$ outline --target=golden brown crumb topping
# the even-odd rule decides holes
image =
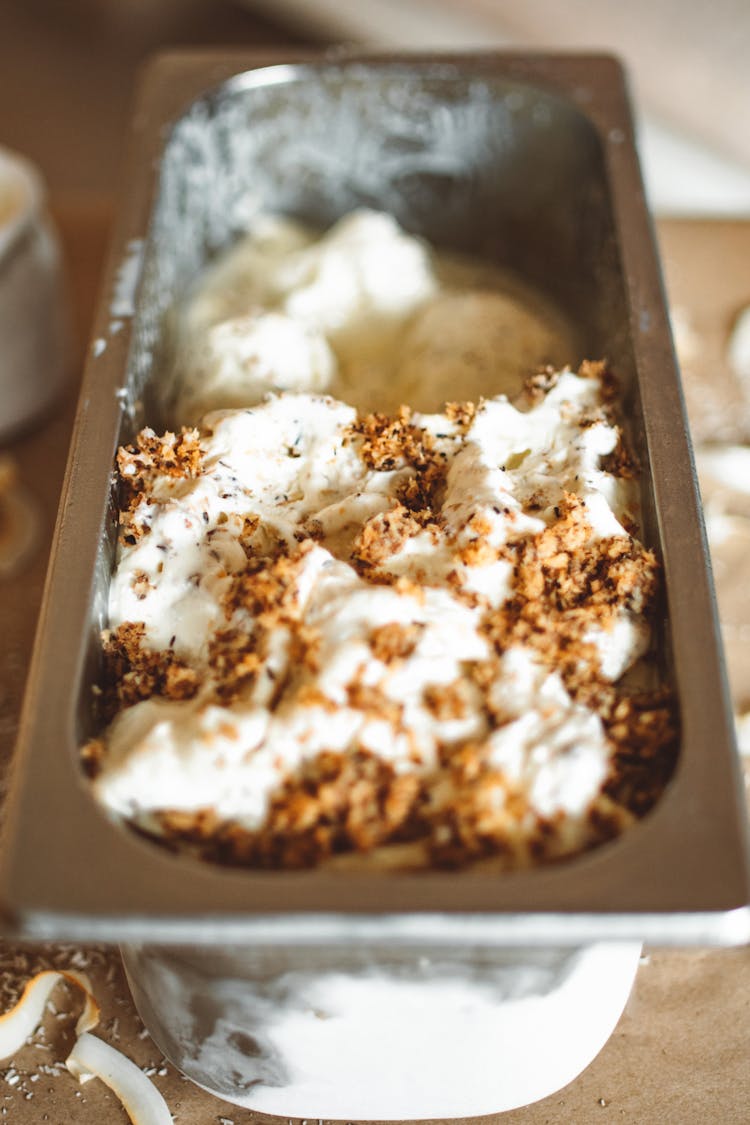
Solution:
[[[361,748],[353,753],[321,752],[290,776],[274,798],[263,831],[253,832],[226,823],[216,831],[213,826],[203,837],[213,856],[226,862],[273,868],[299,868],[310,867],[335,854],[351,850],[366,852],[386,842],[407,838],[416,830],[415,813],[423,784],[415,773],[398,774],[391,764]],[[183,829],[175,834],[175,821],[169,813],[171,833],[196,841],[197,824],[185,817]]]
[[[571,692],[582,683],[597,679],[598,649],[586,636],[592,625],[613,627],[616,614],[624,608],[642,614],[651,610],[658,586],[658,566],[654,553],[626,535],[594,539],[581,500],[567,492],[558,508],[559,518],[541,533],[515,541],[514,585],[511,599],[485,616],[484,628],[499,654],[515,643],[530,645],[548,666],[559,671]]]
[[[618,437],[615,450],[601,458],[601,470],[621,479],[637,479],[640,474],[640,465],[635,454],[626,443],[622,429],[618,427]]]
[[[561,372],[555,368],[547,366],[529,375],[525,380],[520,397],[520,405],[528,409],[541,402],[556,385],[559,380]],[[578,375],[584,375],[582,368]]]
[[[405,624],[394,622],[390,622],[374,629],[371,634],[370,644],[374,657],[386,664],[390,664],[396,661],[408,658],[414,650],[424,627],[416,623]]]
[[[396,496],[401,505],[409,511],[414,521],[421,525],[437,522],[440,517],[440,508],[445,485],[446,455],[437,449],[434,436],[424,428],[412,424],[410,407],[402,406],[395,415],[373,414],[358,418],[345,435],[345,442],[356,441],[358,453],[367,467],[380,472],[409,467],[414,470],[396,486]],[[466,429],[471,425],[476,409],[472,403],[451,404],[457,419],[462,419]]]
[[[178,700],[191,698],[196,694],[200,683],[198,674],[168,650],[155,652],[144,646],[145,627],[142,622],[126,622],[113,631],[105,631],[103,642],[103,680],[105,687],[100,699],[100,707],[103,718],[107,721],[120,710],[142,700],[157,696]]]
[[[468,714],[469,701],[467,697],[467,686],[465,681],[459,679],[450,684],[428,686],[424,693],[424,701],[431,713],[440,721],[446,721],[464,718]]]
[[[627,809],[637,816],[642,816],[653,807],[673,773],[677,757],[679,731],[674,698],[670,690],[662,689],[624,696],[613,690],[602,706],[602,716],[606,730],[615,747],[613,767],[605,786],[605,793],[619,806]]]
[[[441,458],[437,458],[409,476],[398,485],[396,491],[397,498],[405,508],[409,510],[414,520],[422,526],[441,523],[441,509],[445,486],[447,466]]]
[[[366,521],[361,531],[355,540],[352,552],[352,560],[362,574],[369,568],[376,568],[401,549],[408,539],[420,532],[421,526],[401,502],[396,502],[390,511],[377,514]]]
[[[339,552],[368,583],[391,583],[395,590],[425,599],[423,587],[408,577],[392,575],[383,566],[417,534],[446,539],[450,570],[444,581],[455,596],[477,610],[480,632],[491,643],[491,659],[466,663],[454,683],[428,685],[421,702],[433,718],[445,724],[470,718],[479,697],[484,735],[441,748],[439,764],[423,770],[403,709],[382,686],[416,650],[424,625],[384,621],[367,638],[372,655],[386,666],[381,683],[365,683],[355,668],[346,690],[346,706],[391,726],[394,737],[410,739],[407,767],[399,769],[357,741],[344,753],[325,750],[282,777],[262,829],[250,831],[205,809],[190,814],[168,809],[158,815],[167,838],[189,842],[214,859],[264,867],[306,867],[347,851],[367,852],[386,844],[414,842],[435,865],[452,867],[493,856],[513,867],[570,853],[569,833],[577,833],[578,850],[611,837],[654,804],[674,769],[678,735],[674,702],[667,691],[634,692],[607,682],[591,629],[613,629],[625,610],[637,618],[653,618],[659,592],[659,567],[654,554],[629,534],[596,537],[583,500],[565,491],[552,516],[545,495],[533,493],[523,502],[527,512],[544,510],[548,524],[538,533],[517,533],[499,547],[490,542],[494,526],[483,515],[467,518],[459,534],[449,533],[442,512],[449,460],[444,450],[465,444],[478,410],[472,403],[448,403],[445,412],[456,429],[435,439],[404,406],[394,415],[368,414],[349,427],[345,437],[370,471],[397,474],[389,490],[390,508],[367,518]],[[300,572],[316,538],[325,538],[322,524],[299,520],[294,546],[278,541],[257,515],[247,513],[240,529],[236,513],[231,528],[248,561],[237,573],[222,572],[225,627],[213,632],[208,651],[210,698],[224,705],[249,698],[268,671],[270,645],[282,638],[292,659],[262,701],[273,712],[289,699],[333,713],[339,706],[304,676],[318,669],[320,636],[305,623],[299,592]],[[612,767],[602,791],[578,823],[539,816],[520,787],[492,762],[489,735],[518,716],[504,714],[493,694],[503,654],[517,644],[534,650],[539,663],[560,675],[572,699],[598,713],[612,747]],[[153,653],[144,644],[144,625],[132,621],[105,635],[102,711],[105,718],[151,695],[187,700],[209,684],[169,650]],[[120,535],[129,544],[149,529],[138,513],[158,477],[187,478],[201,474],[204,458],[197,430],[159,436],[147,429],[117,457],[125,496]],[[469,587],[461,568],[487,567],[502,557],[512,568],[510,596],[497,607]],[[578,419],[582,428],[604,421],[614,426],[616,384],[605,363],[586,361],[577,374],[602,384],[602,404]],[[620,430],[615,450],[600,462],[604,470],[625,480],[637,475],[639,467]],[[534,374],[525,384],[520,403],[531,410],[556,385],[561,375],[550,368]],[[105,749],[96,738],[82,752],[87,770],[97,772]],[[152,585],[148,574],[138,570],[131,581],[136,599],[146,598]],[[220,518],[212,534],[224,534],[231,517]]]
[[[100,771],[105,757],[106,749],[103,739],[99,738],[92,738],[83,745],[80,752],[83,769],[87,776],[94,779]]]
[[[431,826],[431,853],[434,861],[442,866],[457,866],[490,854],[512,855],[520,852],[522,842],[529,834],[538,819],[530,809],[526,797],[510,783],[503,771],[489,764],[487,744],[470,742],[448,757],[438,783],[431,788],[428,815]]]
[[[468,432],[472,425],[477,411],[477,404],[470,402],[463,402],[453,401],[451,402],[446,402],[444,408],[446,416],[464,433]]]
[[[237,609],[243,609],[262,626],[271,627],[299,619],[298,591],[297,584],[302,562],[314,545],[312,540],[306,539],[290,552],[282,547],[274,557],[256,556],[250,559],[245,570],[233,577],[229,591],[223,599],[227,618]]]
[[[565,817],[542,818],[532,809],[525,794],[488,761],[488,745],[470,742],[447,755],[441,768],[432,777],[414,772],[397,772],[393,765],[362,748],[350,753],[323,751],[292,772],[275,795],[264,826],[255,831],[218,819],[210,808],[193,813],[166,810],[158,818],[169,839],[194,844],[205,857],[226,863],[271,868],[308,868],[341,854],[353,852],[366,853],[385,845],[413,843],[413,860],[419,867],[425,858],[435,867],[455,868],[490,857],[509,869],[566,855]],[[634,820],[627,806],[603,792],[588,811],[584,827],[584,847],[591,847],[617,835]]]
[[[388,471],[408,465],[420,468],[429,464],[434,454],[435,440],[430,432],[412,422],[412,412],[408,406],[402,405],[396,415],[373,413],[358,418],[345,435],[345,442],[359,438],[358,451],[367,466],[378,471]]]
[[[260,630],[248,632],[233,628],[216,631],[212,639],[209,650],[209,660],[215,684],[215,692],[219,700],[226,704],[242,696],[246,690],[254,685],[265,661],[264,644],[266,633]]]
[[[370,717],[385,720],[395,729],[400,726],[403,714],[403,705],[389,697],[380,686],[367,684],[356,678],[348,686],[347,695],[349,705],[357,710],[361,711]]]
[[[134,445],[120,447],[117,457],[121,486],[120,539],[123,544],[132,544],[149,530],[147,524],[137,518],[137,513],[143,499],[147,496],[156,480],[161,476],[172,478],[196,478],[202,470],[202,454],[199,430],[183,428],[179,434],[168,432],[160,436],[148,427],[137,435]]]
[[[149,590],[153,589],[153,584],[146,573],[142,571],[138,571],[133,574],[132,585],[134,593],[139,600],[143,600],[148,594]]]
[[[169,431],[159,436],[151,428],[145,428],[138,434],[134,445],[121,447],[116,458],[122,479],[136,491],[142,491],[160,475],[177,478],[182,477],[196,477],[202,469],[202,455],[198,430],[183,428],[178,435]]]
[[[267,664],[270,637],[276,632],[284,630],[287,636],[293,666],[316,669],[319,637],[316,631],[301,620],[297,581],[304,558],[312,548],[312,541],[306,540],[293,548],[280,549],[272,560],[261,557],[251,558],[245,570],[232,578],[222,602],[227,620],[235,618],[238,610],[243,612],[248,624],[244,629],[235,625],[214,631],[209,648],[209,663],[214,694],[223,703],[230,703],[247,694]],[[286,679],[278,679],[269,707],[273,709],[287,685]]]

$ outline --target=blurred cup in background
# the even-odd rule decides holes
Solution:
[[[46,208],[44,185],[36,169],[25,159],[0,147],[0,442],[5,442],[46,411],[61,392],[69,369],[70,337],[67,304],[59,244]]]

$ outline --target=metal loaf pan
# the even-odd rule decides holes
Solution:
[[[685,417],[621,69],[608,57],[499,54],[425,57],[275,57],[227,53],[164,55],[146,74],[135,114],[131,170],[89,354],[24,710],[8,812],[0,889],[5,928],[27,936],[96,940],[332,944],[361,940],[398,944],[556,945],[608,938],[677,942],[741,942],[750,936],[745,828],[712,590]],[[676,774],[656,809],[622,838],[572,861],[515,874],[263,872],[218,869],[167,853],[110,821],[92,800],[77,762],[77,747],[91,732],[91,696],[113,552],[112,460],[117,446],[145,422],[161,424],[151,403],[166,344],[165,315],[207,261],[263,210],[285,211],[323,225],[361,204],[391,211],[408,229],[438,244],[497,259],[547,291],[579,323],[588,356],[608,355],[620,376],[644,474],[645,537],[663,558],[668,606],[660,648],[679,700],[683,742]]]

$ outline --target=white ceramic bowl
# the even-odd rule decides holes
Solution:
[[[61,391],[69,365],[69,332],[61,260],[58,242],[45,208],[45,195],[41,177],[28,161],[0,147],[0,357],[0,441],[5,441],[48,408]]]

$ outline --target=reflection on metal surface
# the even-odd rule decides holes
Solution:
[[[141,1016],[164,1053],[192,1080],[236,1105],[289,1117],[365,1119],[443,1118],[503,1111],[536,1100],[570,1081],[600,1049],[622,1011],[638,965],[640,945],[611,943],[578,950],[553,949],[492,951],[460,946],[437,953],[415,947],[393,950],[369,946],[334,951],[319,947],[275,949],[122,947],[129,984]]]

